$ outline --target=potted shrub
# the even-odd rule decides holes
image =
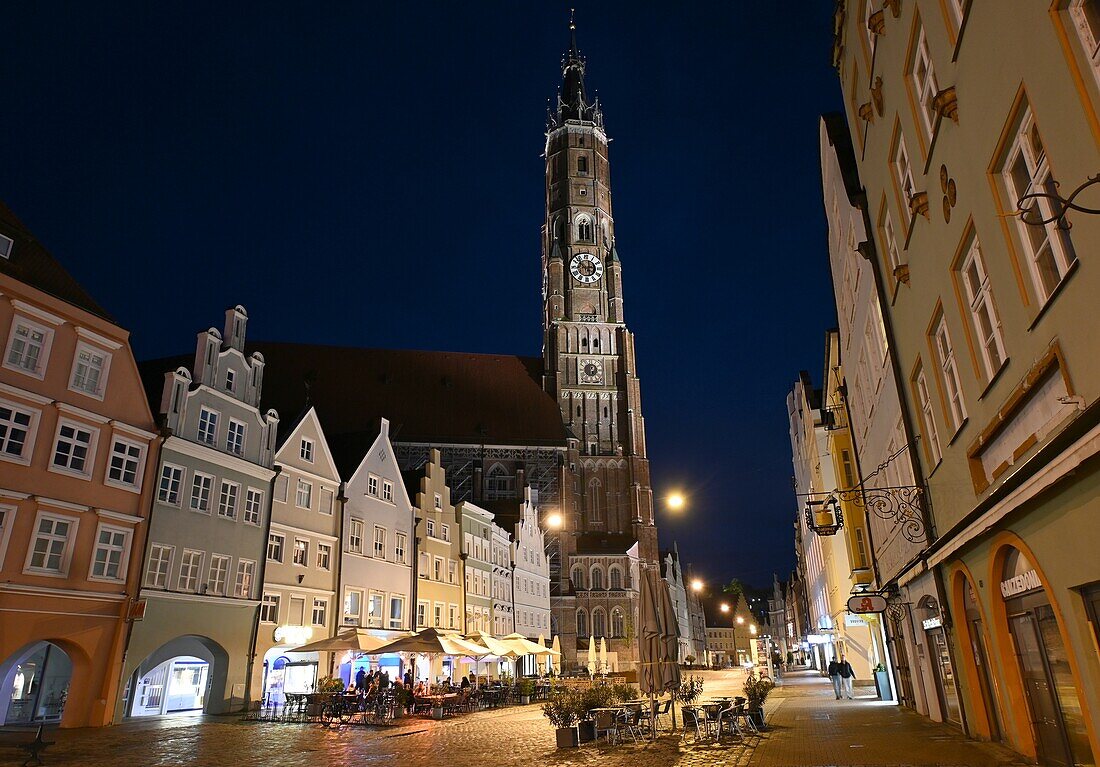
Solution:
[[[580,710],[579,735],[581,743],[589,742],[596,739],[595,722],[591,713],[593,709],[610,706],[614,701],[614,692],[611,686],[604,684],[599,684],[588,688],[580,694]]]
[[[697,659],[695,655],[690,655],[690,654],[684,657],[685,665],[689,668],[693,667]]]
[[[337,677],[326,676],[320,678],[315,685],[314,693],[307,695],[307,716],[314,717],[320,716],[324,701],[335,695],[343,692],[345,688],[342,680]]]
[[[673,693],[673,698],[682,705],[690,705],[701,695],[703,688],[703,679],[692,676],[682,679],[680,686]]]
[[[542,707],[543,714],[549,719],[556,729],[556,742],[558,748],[579,747],[579,735],[577,725],[580,713],[578,694],[568,689],[561,689],[552,693]]]
[[[774,687],[774,683],[768,678],[758,677],[750,672],[743,686],[746,699],[746,710],[760,731],[766,728],[763,713],[763,706],[768,695]]]
[[[530,703],[535,689],[535,683],[533,679],[527,678],[521,678],[517,684],[518,692],[521,704],[526,705]]]

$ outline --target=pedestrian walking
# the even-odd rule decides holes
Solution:
[[[841,654],[838,666],[838,673],[840,681],[840,693],[850,700],[852,699],[852,688],[854,677],[854,671],[850,663],[846,661],[844,654]]]
[[[840,664],[835,658],[830,661],[827,672],[833,685],[835,696],[838,701],[841,697],[841,679],[839,671]]]

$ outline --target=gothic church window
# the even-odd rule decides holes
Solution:
[[[592,637],[606,637],[606,614],[602,608],[596,607],[592,613]]]
[[[577,169],[578,173],[585,174],[588,172],[588,162],[586,157],[582,156],[577,158]]]
[[[587,614],[585,610],[581,609],[577,611],[577,636],[588,636],[588,627]]]
[[[611,637],[620,638],[625,636],[625,622],[623,613],[621,609],[617,607],[612,610],[611,617]]]
[[[609,578],[610,584],[609,588],[612,590],[622,590],[622,579],[620,567],[612,565],[609,569]]]
[[[485,482],[485,494],[487,499],[511,498],[515,492],[515,477],[508,472],[500,463],[496,463],[488,471]]]
[[[578,566],[573,569],[571,579],[575,590],[584,590],[585,586],[584,572],[582,568]]]
[[[593,229],[591,221],[588,217],[583,216],[578,219],[577,226],[577,232],[578,240],[584,242],[593,242]]]
[[[591,577],[592,582],[590,587],[594,590],[604,590],[603,574],[603,570],[599,565],[595,565],[592,570]]]

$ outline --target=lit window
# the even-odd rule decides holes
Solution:
[[[131,488],[138,488],[144,451],[141,445],[116,438],[112,446],[108,479],[112,482]]]
[[[41,378],[44,374],[50,343],[52,339],[53,331],[23,318],[17,318],[13,324],[4,366]]]
[[[96,545],[93,555],[91,578],[119,581],[123,579],[126,552],[128,547],[129,534],[126,530],[105,526],[101,526],[98,531]]]
[[[307,540],[296,538],[294,542],[294,547],[292,557],[292,564],[304,567],[308,566],[308,548],[309,544]]]
[[[317,568],[326,571],[330,570],[331,566],[331,545],[319,543],[317,546]]]
[[[971,322],[978,339],[987,380],[991,378],[1000,368],[1005,358],[1003,332],[994,302],[988,275],[986,271],[979,243],[976,236],[972,242],[968,253],[959,270],[962,278],[971,315]]]
[[[219,414],[215,411],[202,407],[200,411],[197,437],[199,442],[210,445],[216,445],[217,426]]]
[[[246,425],[238,420],[230,419],[228,426],[227,435],[226,448],[229,453],[240,456],[244,453],[244,448],[246,429]]]
[[[180,571],[178,583],[178,590],[182,592],[197,592],[204,559],[204,552],[185,549],[181,558]]]
[[[80,343],[77,348],[70,388],[94,397],[101,397],[106,381],[108,367],[111,356],[107,353],[86,344]]]

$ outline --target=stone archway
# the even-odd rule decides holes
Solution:
[[[55,640],[41,640],[27,644],[0,663],[0,725],[11,725],[56,722],[62,721],[70,693],[70,687],[74,678],[74,669],[81,666],[82,655],[67,643]]]
[[[206,713],[224,713],[226,680],[229,666],[229,655],[222,646],[210,638],[198,635],[184,635],[171,640],[146,657],[137,667],[129,679],[124,716],[128,718],[171,713],[166,697],[169,693],[170,676],[178,672],[181,677],[190,674],[189,682],[201,686],[201,712]]]

